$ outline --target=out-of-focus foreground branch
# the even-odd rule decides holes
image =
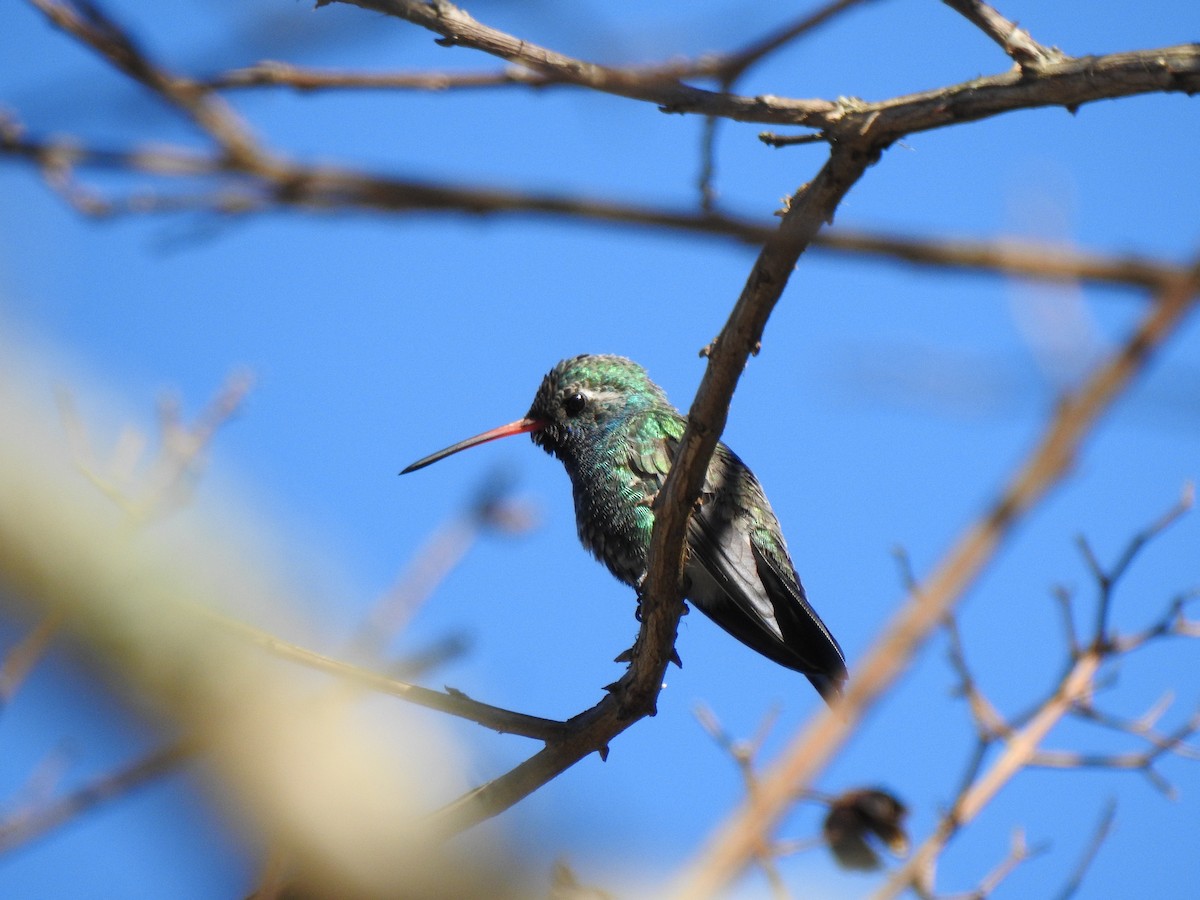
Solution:
[[[457,751],[426,720],[375,715],[368,724],[349,703],[333,702],[323,681],[296,677],[295,670],[217,624],[199,609],[236,610],[240,616],[271,621],[279,629],[300,628],[292,611],[301,589],[263,563],[270,556],[251,532],[243,511],[227,510],[221,519],[202,520],[192,509],[176,514],[169,528],[131,528],[126,514],[77,471],[52,412],[35,407],[17,348],[4,347],[0,386],[0,595],[10,616],[52,618],[63,634],[86,651],[111,684],[154,717],[166,733],[174,733],[201,752],[217,804],[290,853],[299,882],[324,894],[390,896],[399,892],[419,896],[509,893],[513,868],[499,869],[478,846],[470,858],[430,844],[420,812],[463,782],[453,763]],[[55,814],[71,815],[73,804]]]

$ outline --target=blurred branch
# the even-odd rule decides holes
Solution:
[[[1055,900],[1069,900],[1077,892],[1103,844],[1110,834],[1115,821],[1116,807],[1116,800],[1110,800],[1106,805],[1098,823],[1092,838],[1067,882],[1059,893],[1055,896]]]
[[[945,622],[949,648],[948,654],[949,660],[959,679],[958,694],[965,698],[980,741],[986,742],[1003,737],[1010,733],[1011,729],[988,699],[984,696],[967,664],[956,615],[952,611],[947,614]]]
[[[762,870],[776,899],[792,896],[775,861],[784,856],[822,845],[827,847],[840,867],[853,871],[875,871],[884,864],[876,845],[883,844],[893,855],[902,856],[907,853],[909,844],[904,825],[908,810],[902,801],[882,788],[852,788],[834,796],[814,791],[803,791],[795,798],[814,801],[826,807],[821,836],[807,839],[764,842],[755,852],[754,861]],[[777,716],[778,709],[770,710],[750,740],[736,740],[725,730],[709,707],[699,704],[694,711],[701,726],[721,749],[728,754],[741,776],[747,795],[754,795],[759,789],[755,760]]]
[[[338,703],[329,703],[327,686],[274,661],[245,638],[215,626],[209,610],[234,605],[245,614],[281,619],[303,588],[273,554],[258,552],[257,535],[241,506],[220,517],[215,502],[150,535],[125,528],[117,510],[74,472],[57,423],[35,403],[43,385],[28,386],[18,354],[0,352],[5,390],[0,391],[0,417],[13,439],[0,441],[0,593],[7,605],[61,615],[63,633],[79,644],[103,685],[129,698],[159,726],[186,736],[204,751],[203,775],[219,796],[220,806],[263,846],[278,842],[296,864],[295,877],[314,896],[432,896],[435,883],[448,896],[490,896],[508,896],[513,867],[494,864],[474,846],[471,855],[430,843],[423,828],[422,811],[462,781],[449,740],[406,709],[388,710],[385,728]],[[7,840],[17,839],[150,777],[171,760],[166,752],[98,783],[48,809],[37,806],[26,823],[11,822]]]
[[[1070,769],[1094,768],[1135,770],[1145,775],[1155,787],[1169,797],[1174,797],[1170,784],[1152,767],[1163,755],[1172,754],[1195,760],[1200,758],[1200,751],[1184,742],[1200,730],[1200,710],[1173,731],[1165,736],[1141,735],[1151,745],[1146,751],[1111,754],[1092,754],[1052,750],[1040,751],[1032,756],[1027,764],[1031,767]]]
[[[64,387],[56,392],[60,412],[77,467],[98,488],[125,512],[131,524],[139,525],[185,501],[192,486],[203,470],[204,456],[219,429],[238,413],[253,383],[252,375],[244,371],[231,374],[217,394],[189,426],[183,422],[178,398],[165,396],[158,402],[160,448],[145,474],[136,473],[147,442],[143,432],[126,426],[117,442],[107,467],[98,465],[85,424],[75,407],[73,397]]]
[[[76,0],[28,0],[54,25],[95,51],[117,69],[157,94],[170,105],[185,113],[197,127],[211,137],[231,164],[264,170],[269,160],[234,111],[221,99],[191,80],[171,73],[150,59],[133,38],[102,10],[94,0],[83,2]]]
[[[1134,536],[1127,545],[1123,553],[1111,568],[1105,569],[1098,561],[1089,543],[1082,536],[1078,541],[1079,547],[1099,588],[1100,592],[1092,641],[1097,647],[1106,648],[1110,645],[1109,628],[1109,618],[1114,587],[1146,544],[1169,527],[1192,508],[1195,499],[1193,484],[1185,485],[1181,499],[1160,518]]]
[[[730,758],[740,774],[746,793],[753,793],[757,788],[754,766],[755,759],[778,716],[779,707],[772,707],[760,724],[754,737],[747,741],[737,741],[724,729],[713,710],[705,704],[697,704],[693,711],[698,723],[712,739]],[[778,900],[787,900],[791,895],[775,861],[779,854],[777,844],[770,847],[763,845],[755,855],[755,861],[761,869],[769,884],[772,896]]]
[[[0,711],[6,708],[11,702],[34,666],[45,654],[51,641],[59,629],[62,617],[60,613],[55,612],[47,615],[19,642],[7,652],[0,667]]]
[[[1103,712],[1090,705],[1082,706],[1075,711],[1075,715],[1082,720],[1094,723],[1108,729],[1138,737],[1144,740],[1154,748],[1169,751],[1185,758],[1200,760],[1200,750],[1181,744],[1186,735],[1179,731],[1171,735],[1164,735],[1155,731],[1154,726],[1171,704],[1172,696],[1168,691],[1147,713],[1135,720],[1130,720]],[[1120,652],[1127,652],[1128,646],[1123,644],[1120,648]],[[1196,713],[1192,720],[1193,731],[1196,727]]]
[[[982,716],[975,703],[969,706],[978,731],[977,746],[961,788],[932,833],[907,862],[892,873],[884,886],[874,895],[879,900],[887,900],[911,888],[923,897],[935,896],[934,877],[937,861],[951,839],[974,819],[1008,781],[1026,767],[1045,766],[1074,769],[1095,767],[1139,769],[1154,779],[1153,763],[1166,752],[1186,753],[1183,741],[1200,727],[1200,711],[1171,734],[1157,740],[1145,719],[1125,731],[1153,744],[1146,752],[1100,756],[1042,751],[1041,746],[1051,729],[1063,718],[1089,709],[1102,665],[1131,652],[1106,639],[1108,625],[1101,616],[1093,641],[1081,651],[1073,645],[1067,648],[1069,668],[1025,724],[1018,728],[1004,722],[990,705]],[[1088,551],[1084,556],[1097,584],[1097,609],[1109,609],[1113,591],[1132,562],[1150,540],[1179,518],[1191,498],[1187,491],[1182,502],[1130,540],[1116,565],[1106,571]],[[955,630],[951,630],[953,664],[964,684],[973,685],[976,681],[970,674]],[[1003,750],[982,775],[980,765],[990,747],[1002,742]],[[1156,707],[1151,723],[1162,713]]]
[[[107,801],[122,799],[136,789],[172,771],[188,758],[192,750],[184,743],[176,743],[155,750],[131,764],[99,778],[47,804],[15,811],[0,821],[0,854],[6,853],[74,820]]]
[[[125,170],[167,179],[188,179],[230,172],[224,160],[200,153],[160,147],[126,150],[89,147],[69,138],[40,139],[27,136],[13,118],[0,112],[0,152],[36,164],[52,188],[83,215],[98,216],[174,214],[188,210],[240,216],[280,207],[306,209],[358,209],[410,214],[418,210],[466,213],[471,215],[534,214],[614,224],[647,227],[729,239],[759,247],[774,233],[774,227],[752,219],[721,213],[690,212],[587,197],[500,190],[488,187],[412,181],[326,167],[294,166],[290,189],[282,192],[267,182],[194,194],[140,192],[123,199],[107,199],[77,184],[73,174],[76,169]],[[972,271],[1052,281],[1119,284],[1155,290],[1175,281],[1187,271],[1176,264],[1129,255],[1110,256],[1011,240],[973,241],[956,238],[917,238],[888,233],[835,229],[816,235],[812,244],[821,251],[896,260],[920,267]]]
[[[935,862],[950,840],[964,827],[969,824],[1011,778],[1027,765],[1048,733],[1071,709],[1073,705],[1087,696],[1093,688],[1093,681],[1103,659],[1103,654],[1090,650],[1078,659],[1062,680],[1055,693],[1028,724],[1007,738],[1004,751],[981,777],[977,778],[958,796],[948,812],[943,815],[934,831],[905,864],[892,873],[886,883],[874,896],[879,900],[894,897],[912,886],[923,896],[933,895],[932,881]]]
[[[1045,846],[1029,847],[1022,831],[1018,830],[1013,836],[1008,855],[980,883],[977,887],[966,895],[967,900],[982,900],[992,894],[1014,870],[1023,863],[1045,851]]]
[[[1024,109],[1058,105],[1072,109],[1084,103],[1143,93],[1200,91],[1200,46],[1190,45],[1039,63],[1036,71],[1009,72],[875,103],[743,96],[691,87],[667,70],[623,70],[589,63],[490,28],[446,0],[339,0],[411,21],[441,35],[441,44],[471,47],[502,58],[543,77],[658,105],[665,111],[816,129],[830,144],[830,156],[814,179],[790,196],[777,227],[737,235],[762,247],[723,331],[704,352],[709,361],[669,476],[655,503],[655,522],[646,577],[640,592],[643,618],[629,668],[606,698],[564,724],[475,704],[461,709],[516,727],[554,730],[544,749],[520,766],[461,798],[434,817],[437,830],[453,833],[500,812],[592,752],[606,756],[610,739],[653,712],[682,610],[680,576],[686,526],[738,381],[798,261],[851,188],[892,143],[909,134]],[[559,214],[728,234],[728,221],[707,214],[690,219],[654,211],[638,216],[627,207],[563,197],[375,178],[331,167],[306,167],[274,157],[257,145],[237,115],[207,85],[161,70],[122,30],[88,4],[30,0],[55,23],[188,116],[217,146],[216,154],[90,150],[29,141],[10,122],[0,120],[0,152],[35,163],[66,199],[91,214],[128,210],[204,209],[246,213],[281,205],[314,209],[375,208]],[[688,894],[718,891],[751,857],[797,787],[807,785],[980,571],[1009,530],[1064,474],[1095,421],[1190,309],[1200,281],[1200,268],[1154,280],[1158,299],[1132,340],[1061,407],[1037,450],[995,507],[968,532],[922,589],[918,589],[852,683],[838,714],[822,716],[762,777],[762,790],[756,792],[688,876]],[[151,195],[111,204],[77,188],[72,171],[85,163],[161,175],[234,175],[233,189],[188,196]],[[281,653],[333,672],[344,665],[278,643]],[[446,709],[446,695],[404,688],[398,692]],[[748,65],[773,48],[745,50],[739,64]],[[1035,737],[1041,721],[1035,716],[1021,732]],[[763,44],[791,40],[787,28]],[[984,24],[999,36],[994,15]]]
[[[1012,528],[1067,474],[1084,441],[1103,414],[1147,364],[1158,348],[1177,331],[1200,297],[1200,259],[1188,275],[1162,292],[1122,347],[1095,368],[1079,389],[1062,400],[1034,450],[1012,477],[996,502],[962,535],[935,570],[890,621],[872,649],[857,666],[837,711],[823,712],[797,736],[762,776],[763,791],[743,804],[721,826],[683,874],[679,893],[690,898],[715,895],[738,873],[787,807],[795,791],[809,786],[878,699],[893,684],[932,631],[980,575]],[[1063,712],[1059,702],[1024,727],[1025,741],[1037,739]],[[1095,660],[1094,649],[1077,658],[1074,680],[1064,684],[1064,693],[1077,688]]]
[[[373,607],[350,642],[349,652],[365,654],[368,659],[380,656],[390,641],[414,613],[458,565],[478,539],[486,533],[519,534],[535,526],[536,515],[533,509],[510,499],[511,480],[498,470],[489,475],[470,499],[465,509],[438,528],[418,551],[410,565]]]

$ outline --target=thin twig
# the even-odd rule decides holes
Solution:
[[[197,82],[210,90],[225,90],[282,86],[306,93],[328,90],[407,90],[440,91],[502,87],[517,85],[539,88],[563,84],[548,76],[515,65],[493,72],[354,72],[310,68],[277,61],[264,61],[254,65],[221,73]]]
[[[787,134],[780,134],[769,131],[763,131],[758,134],[758,139],[763,143],[772,147],[779,148],[824,142],[829,140],[830,136],[824,131],[791,135]]]
[[[1089,567],[1101,588],[1101,593],[1092,641],[1099,645],[1106,644],[1109,638],[1109,623],[1113,586],[1122,576],[1146,544],[1190,510],[1194,503],[1194,486],[1188,482],[1184,487],[1180,501],[1155,521],[1140,531],[1129,541],[1122,554],[1110,568],[1105,569],[1100,565],[1087,541],[1081,538],[1079,543]]]
[[[300,188],[278,194],[246,187],[192,195],[137,194],[127,201],[103,200],[90,193],[85,215],[147,214],[204,211],[232,215],[259,213],[278,206],[306,209],[357,209],[409,213],[419,210],[466,213],[471,215],[536,214],[588,221],[666,229],[729,239],[758,248],[774,233],[774,225],[728,214],[708,214],[616,202],[607,199],[499,190],[483,186],[413,181],[333,169],[296,166],[293,173]],[[1133,256],[1108,256],[1009,240],[979,241],[836,229],[817,234],[812,243],[819,251],[896,260],[920,267],[961,270],[1054,281],[1122,285],[1157,290],[1184,275],[1186,270],[1176,264]],[[72,140],[35,138],[25,134],[16,121],[0,112],[0,152],[29,160],[40,167],[61,172],[78,167],[139,172],[158,177],[189,178],[223,174],[228,170],[221,159],[192,151],[158,148],[124,150],[88,146]]]
[[[1004,17],[991,6],[979,0],[942,0],[945,4],[956,10],[974,24],[1001,47],[1023,70],[1035,72],[1048,63],[1059,62],[1066,58],[1060,50],[1043,46],[1033,39],[1029,32]]]
[[[959,679],[959,692],[966,699],[979,739],[985,743],[1008,734],[1011,729],[980,689],[977,681],[968,666],[956,617],[950,612],[945,619],[944,626],[948,640],[948,658]]]
[[[1082,650],[1075,624],[1071,592],[1065,587],[1060,585],[1053,588],[1053,595],[1060,609],[1067,646],[1071,657],[1077,656]]]
[[[1151,746],[1146,751],[1112,754],[1094,754],[1050,750],[1040,751],[1031,758],[1029,763],[1031,767],[1078,769],[1088,768],[1121,769],[1137,771],[1145,775],[1152,785],[1169,797],[1175,796],[1173,788],[1154,768],[1154,763],[1165,754],[1174,754],[1185,758],[1200,759],[1200,751],[1184,742],[1200,730],[1200,710],[1171,733],[1165,735],[1141,734],[1132,730],[1128,731],[1146,740]]]
[[[371,660],[380,656],[396,633],[400,631],[415,612],[459,564],[479,539],[488,532],[518,534],[534,527],[537,515],[527,506],[521,506],[507,497],[512,482],[503,472],[495,471],[482,482],[464,509],[434,531],[415,555],[412,562],[370,609],[349,644],[349,653]]]
[[[81,816],[105,802],[123,798],[136,789],[174,770],[190,756],[192,749],[184,743],[175,743],[155,750],[128,766],[106,775],[46,805],[16,811],[0,822],[0,854],[9,852],[14,848],[31,842]]]
[[[206,610],[199,610],[209,619],[225,630],[247,639],[274,655],[344,679],[379,692],[419,705],[473,721],[497,731],[548,741],[561,737],[570,731],[568,723],[538,717],[499,708],[470,699],[460,691],[441,692],[406,683],[354,665],[337,660],[287,641],[249,625]]]
[[[62,613],[52,613],[47,615],[6,654],[0,668],[0,710],[6,708],[11,702],[34,666],[45,654],[53,637],[57,634],[62,620]]]
[[[1059,893],[1055,896],[1055,900],[1069,900],[1077,892],[1103,844],[1111,833],[1115,818],[1117,806],[1115,800],[1110,800],[1101,815],[1093,835],[1080,859],[1068,880]]]
[[[54,0],[27,0],[47,17],[50,22],[105,57],[114,67],[159,95],[170,105],[182,111],[203,131],[215,140],[229,160],[236,164],[263,170],[268,160],[238,115],[220,98],[188,79],[170,74],[150,58],[124,29],[102,11],[94,0],[83,3]]]
[[[243,371],[231,374],[216,395],[190,425],[183,422],[176,399],[162,399],[159,405],[159,448],[145,475],[134,475],[148,441],[139,430],[127,427],[116,444],[110,465],[103,467],[97,464],[86,428],[69,391],[61,387],[55,394],[77,468],[127,514],[129,526],[138,526],[186,501],[190,489],[203,470],[204,454],[210,447],[219,429],[239,413],[253,382],[252,375]]]
[[[1102,664],[1122,654],[1114,641],[1093,641],[1084,651],[1068,646],[1069,670],[1021,726],[1001,722],[996,732],[979,724],[980,715],[973,711],[977,734],[976,749],[950,809],[942,816],[934,831],[905,866],[893,873],[876,897],[890,898],[910,887],[923,897],[935,895],[933,876],[937,861],[950,840],[976,816],[1002,785],[1022,769],[1041,766],[1071,769],[1103,767],[1141,770],[1160,790],[1170,788],[1153,767],[1157,758],[1172,751],[1185,756],[1190,749],[1182,742],[1200,727],[1200,711],[1171,734],[1160,736],[1152,730],[1165,707],[1161,701],[1134,723],[1109,719],[1105,722],[1149,742],[1152,748],[1140,753],[1103,755],[1043,750],[1040,745],[1055,722],[1070,714],[1090,718],[1098,716],[1091,703]],[[1097,587],[1097,607],[1110,603],[1114,589],[1141,548],[1178,517],[1175,506],[1169,514],[1159,518],[1154,527],[1134,534],[1121,558],[1125,562],[1115,579],[1092,559],[1090,564]],[[961,681],[972,681],[956,632],[952,631],[952,661]],[[997,741],[996,733],[1005,734],[1004,750],[984,775],[979,775],[987,750]]]
[[[952,837],[973,820],[1003,786],[1018,772],[1025,768],[1048,733],[1071,709],[1072,705],[1091,690],[1092,682],[1103,658],[1100,653],[1089,651],[1078,659],[1057,693],[1027,725],[1008,739],[1004,751],[984,774],[978,779],[958,798],[949,812],[943,816],[935,830],[904,864],[892,873],[883,887],[874,894],[875,900],[886,900],[897,896],[912,885],[922,885],[926,891],[931,883],[934,862]]]
[[[813,31],[843,12],[862,4],[866,0],[833,0],[811,13],[806,13],[794,21],[746,45],[742,49],[704,59],[692,72],[697,75],[708,74],[716,77],[721,93],[730,93],[738,81],[748,70],[771,54]],[[701,163],[698,181],[702,210],[708,212],[714,210],[716,195],[714,185],[716,166],[716,138],[719,126],[718,116],[707,116],[701,139]],[[822,140],[823,136],[817,135],[813,139]]]
[[[988,897],[1023,863],[1045,851],[1045,845],[1029,846],[1023,832],[1019,830],[1014,834],[1008,855],[990,872],[983,878],[975,890],[971,891],[968,896],[972,900],[983,900]]]

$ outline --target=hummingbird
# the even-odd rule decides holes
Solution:
[[[580,355],[558,362],[544,378],[525,417],[454,444],[407,466],[400,474],[416,471],[455,453],[503,437],[527,433],[538,446],[562,462],[571,481],[578,533],[583,546],[620,581],[639,590],[646,572],[656,496],[665,480],[688,422],[637,362],[615,355]],[[840,645],[809,603],[787,549],[780,525],[756,477],[735,453],[719,441],[708,467],[700,498],[688,525],[684,597],[729,634],[772,661],[805,675],[828,703],[838,696],[848,674]]]

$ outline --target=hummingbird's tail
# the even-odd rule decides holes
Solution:
[[[821,673],[805,673],[808,679],[828,705],[832,706],[836,700],[842,696],[843,687],[847,678],[847,671],[843,668],[840,673],[833,675]]]
[[[839,697],[848,675],[841,647],[807,600],[789,559],[783,554],[769,554],[744,532],[705,514],[705,506],[693,517],[692,565],[687,569],[691,585],[688,595],[698,609],[741,642],[779,664],[805,675],[829,705]]]

